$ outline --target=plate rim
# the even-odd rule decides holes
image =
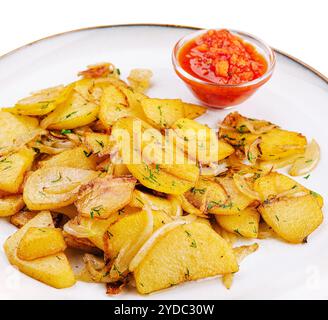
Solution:
[[[0,56],[0,61],[3,61],[5,58],[10,56],[21,50],[34,45],[45,40],[47,40],[69,34],[84,31],[102,29],[106,29],[124,27],[152,27],[169,28],[197,30],[205,29],[200,27],[182,25],[178,24],[170,24],[148,23],[133,23],[131,24],[110,24],[79,28],[57,33],[38,39],[23,45],[1,55]],[[293,61],[309,71],[322,80],[328,85],[328,77],[313,67],[301,60],[279,49],[272,47],[275,52]]]

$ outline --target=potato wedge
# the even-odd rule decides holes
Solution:
[[[0,217],[5,217],[12,216],[19,212],[25,205],[22,195],[14,195],[10,196],[7,196],[3,198],[0,198]]]
[[[65,288],[73,286],[76,281],[71,267],[64,252],[30,261],[20,260],[17,255],[17,248],[26,231],[32,227],[41,228],[54,227],[51,215],[49,212],[40,212],[36,217],[31,220],[23,227],[6,240],[4,246],[4,250],[10,263],[13,265],[18,267],[20,271],[37,280],[56,288]]]
[[[31,174],[26,181],[23,196],[26,206],[31,210],[35,210],[54,209],[66,206],[72,204],[77,198],[80,185],[89,181],[93,178],[97,176],[97,172],[94,171],[81,169],[55,166],[56,167],[43,168],[39,169]]]
[[[0,157],[0,190],[5,191],[11,193],[18,193],[18,192],[23,181],[25,173],[31,168],[34,158],[35,152],[32,150],[25,147],[19,151],[4,157]]]
[[[84,185],[80,188],[77,199],[75,202],[76,207],[81,215],[88,218],[107,219],[112,214],[126,206],[131,200],[136,181],[133,177],[120,177],[114,178],[111,176],[107,176],[103,177],[98,177]]]
[[[43,133],[45,132],[37,125],[39,124],[37,119],[32,117],[24,116],[14,115],[8,112],[0,111],[0,129],[1,127],[0,136],[0,156],[6,155],[11,152],[17,151],[21,148],[27,143]]]
[[[41,168],[48,168],[58,166],[74,168],[90,170],[95,170],[97,165],[96,160],[85,147],[77,147],[72,149],[69,149],[51,157],[48,160],[40,161],[39,164]]]
[[[259,211],[267,224],[280,236],[287,241],[293,243],[299,243],[306,242],[307,237],[323,222],[323,215],[317,201],[310,195],[306,195],[300,197],[280,199],[281,200],[274,200],[271,202],[265,202],[259,207]]]
[[[44,257],[62,252],[66,249],[66,244],[63,237],[61,229],[59,229],[48,227],[30,227],[26,232],[19,243],[17,250],[17,255],[19,259],[30,261],[35,259]]]
[[[246,238],[257,238],[258,234],[259,227],[260,215],[256,209],[252,207],[248,207],[242,211],[237,214],[224,216],[225,215],[215,215],[216,220],[222,228],[228,231],[236,234]]]
[[[231,248],[212,228],[202,223],[194,222],[193,223],[175,228],[157,240],[146,256],[141,262],[134,273],[137,289],[140,293],[145,294],[167,288],[185,281],[198,279],[238,271],[238,264]]]

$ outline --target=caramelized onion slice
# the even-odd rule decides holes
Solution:
[[[247,158],[248,161],[253,165],[255,165],[258,158],[260,157],[261,153],[259,148],[259,144],[260,144],[262,140],[260,136],[259,138],[255,139],[255,141],[248,146],[245,147],[245,154]]]

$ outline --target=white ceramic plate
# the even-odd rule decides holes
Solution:
[[[191,102],[196,102],[184,85],[175,74],[171,65],[171,51],[176,41],[194,30],[184,27],[135,25],[94,28],[66,33],[35,42],[6,55],[0,59],[0,106],[10,106],[18,99],[37,89],[73,81],[77,72],[87,65],[109,60],[119,67],[124,78],[131,68],[139,67],[150,68],[154,73],[153,84],[149,96],[172,98],[178,97]],[[8,263],[1,245],[0,254],[0,298],[5,299],[249,299],[328,298],[328,228],[326,220],[309,238],[309,243],[302,245],[292,245],[276,240],[259,241],[260,250],[243,261],[230,290],[224,288],[219,278],[214,278],[185,284],[147,296],[140,296],[133,289],[116,297],[106,297],[104,285],[78,283],[73,288],[58,290],[51,288],[18,272]],[[235,109],[250,117],[267,119],[285,128],[301,132],[310,138],[315,137],[322,147],[322,161],[308,180],[302,178],[298,180],[308,187],[319,192],[327,199],[328,189],[328,169],[327,165],[328,141],[327,121],[328,113],[328,80],[303,64],[278,52],[276,69],[273,78],[251,98]],[[214,127],[229,111],[210,111],[200,120]],[[0,243],[3,244],[6,238],[16,230],[3,218],[0,222]]]

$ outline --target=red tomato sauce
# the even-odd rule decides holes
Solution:
[[[180,65],[186,72],[199,79],[216,84],[227,85],[235,85],[251,81],[261,77],[267,71],[268,65],[264,57],[257,52],[256,48],[252,45],[244,42],[242,39],[223,29],[224,30],[210,30],[204,34],[185,44],[180,50],[178,58]]]

